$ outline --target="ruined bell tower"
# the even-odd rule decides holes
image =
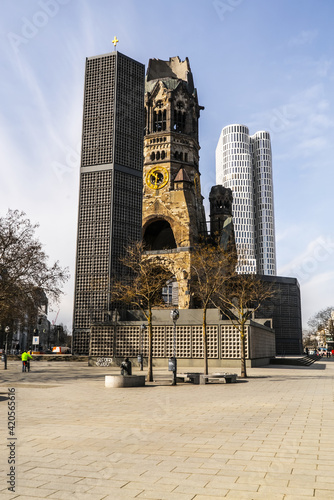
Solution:
[[[200,185],[198,127],[200,112],[204,108],[199,105],[188,58],[181,62],[180,57],[173,57],[166,61],[151,59],[148,66],[145,84],[145,113],[143,218],[143,239],[148,251],[165,255],[172,264],[173,297],[178,296],[178,308],[185,309],[191,307],[191,295],[189,290],[191,249],[206,231],[205,213]]]

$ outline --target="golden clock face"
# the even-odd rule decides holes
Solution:
[[[146,184],[152,189],[159,189],[165,186],[167,183],[169,179],[169,175],[167,170],[163,167],[154,167],[147,173],[146,178]]]

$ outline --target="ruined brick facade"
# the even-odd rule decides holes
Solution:
[[[171,271],[174,275],[178,286],[178,308],[185,309],[191,307],[190,292],[189,288],[191,248],[206,230],[205,215],[200,185],[199,160],[198,123],[200,112],[203,107],[199,106],[188,59],[181,61],[177,56],[166,61],[150,59],[145,84],[145,109],[146,117],[144,145],[144,168],[143,179],[144,183],[143,204],[143,239],[150,251],[165,255],[173,264]]]

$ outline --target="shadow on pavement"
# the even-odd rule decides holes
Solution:
[[[281,364],[283,365],[277,364],[271,365],[267,365],[263,368],[275,369],[298,370],[326,370],[326,364],[323,364],[318,362],[308,366],[288,365]]]
[[[5,392],[0,392],[0,402],[3,401],[8,400],[8,394]]]

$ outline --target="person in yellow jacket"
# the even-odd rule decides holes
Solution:
[[[27,351],[28,356],[27,363],[28,372],[30,372],[30,359],[34,359],[32,357],[32,351],[30,347],[30,350]]]
[[[28,353],[25,351],[24,351],[21,356],[22,362],[22,372],[25,372],[28,367],[28,372],[29,370],[29,358],[32,359],[32,356]]]

